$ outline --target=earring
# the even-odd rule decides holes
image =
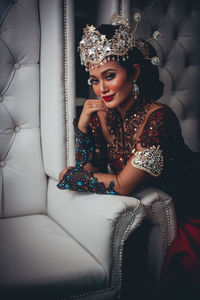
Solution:
[[[87,85],[92,85],[90,78],[89,78],[87,82],[89,84]]]
[[[137,85],[135,80],[133,80],[132,94],[134,97],[134,99],[137,99],[139,94],[139,86]]]

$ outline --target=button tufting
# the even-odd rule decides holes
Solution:
[[[173,33],[173,39],[175,40],[179,39],[178,38],[179,33],[177,29],[175,28],[174,32]]]
[[[16,126],[14,130],[15,132],[19,132],[20,131],[20,127],[18,126]]]
[[[4,161],[0,161],[0,167],[4,167],[6,164],[6,162]]]
[[[15,63],[14,66],[15,69],[19,69],[20,67],[21,66],[17,63]]]
[[[16,3],[20,0],[12,0],[14,4],[15,3]]]

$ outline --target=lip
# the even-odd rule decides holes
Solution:
[[[112,101],[113,98],[115,94],[107,96],[105,96],[101,97],[105,100],[104,101],[108,102]]]

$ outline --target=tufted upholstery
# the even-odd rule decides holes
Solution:
[[[0,65],[1,69],[0,76],[0,160],[0,217],[7,217],[16,216],[34,213],[41,213],[45,212],[46,192],[46,178],[42,164],[42,158],[40,137],[39,108],[39,43],[40,37],[37,8],[35,1],[3,1],[1,4],[1,12],[0,27]],[[28,11],[33,11],[33,14],[28,14]],[[18,90],[17,86],[23,86]],[[23,42],[25,38],[26,43]],[[34,178],[34,180],[29,179]]]
[[[184,138],[187,145],[194,151],[200,151],[200,103],[199,105],[200,89],[199,81],[200,75],[200,36],[199,32],[200,24],[200,7],[198,1],[190,0],[181,1],[177,0],[160,1],[152,0],[150,1],[132,1],[129,3],[130,7],[130,17],[133,21],[132,17],[137,10],[141,12],[143,19],[139,27],[139,33],[143,36],[145,40],[151,37],[153,32],[157,30],[161,33],[160,41],[151,41],[158,54],[160,61],[160,79],[164,82],[165,86],[164,93],[160,101],[171,106],[179,118]]]

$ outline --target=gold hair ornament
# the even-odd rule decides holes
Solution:
[[[115,12],[110,19],[111,24],[119,27],[115,32],[111,39],[107,39],[105,35],[101,34],[93,25],[87,25],[84,31],[83,37],[79,44],[78,50],[80,51],[81,64],[85,66],[87,72],[91,64],[92,68],[95,65],[99,66],[108,61],[112,59],[114,60],[117,59],[118,61],[121,56],[124,61],[128,58],[128,51],[134,47],[138,49],[142,54],[144,59],[151,60],[152,65],[158,65],[159,61],[158,57],[150,57],[150,51],[148,43],[151,40],[158,40],[160,36],[159,30],[154,32],[152,38],[146,41],[143,41],[136,32],[138,27],[138,25],[142,18],[140,13],[135,13],[134,18],[136,24],[134,30],[132,31],[127,18],[125,18]]]

